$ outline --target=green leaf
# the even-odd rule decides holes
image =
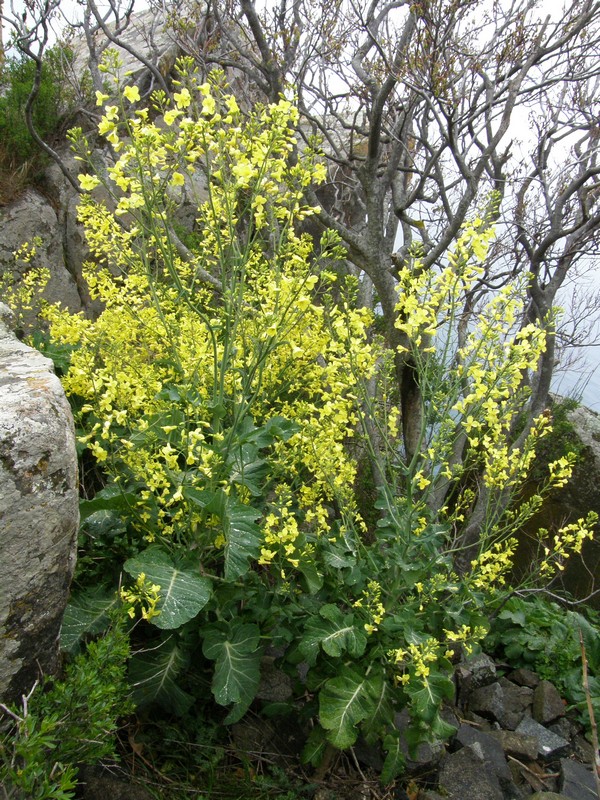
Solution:
[[[314,562],[303,560],[301,560],[298,566],[298,570],[304,579],[307,591],[312,595],[316,594],[323,586],[323,576],[318,571]]]
[[[98,511],[110,511],[125,512],[129,511],[136,501],[135,494],[124,492],[119,486],[111,485],[99,491],[92,500],[80,500],[79,506],[81,523],[91,515]]]
[[[286,419],[280,416],[276,416],[267,421],[263,426],[255,431],[253,438],[258,447],[263,448],[270,445],[277,439],[284,441],[288,441],[292,435],[300,430],[300,426],[296,423]]]
[[[260,530],[255,521],[260,515],[256,510],[233,499],[229,498],[222,518],[225,541],[224,550],[224,576],[227,581],[234,581],[247,572],[251,561],[257,559],[260,553],[261,541]]]
[[[377,686],[378,690],[378,695],[373,694],[373,706],[368,718],[362,728],[365,738],[369,744],[374,744],[380,737],[383,731],[389,726],[389,722],[393,719],[394,709],[393,704],[394,696],[389,684],[384,675]]]
[[[401,740],[399,731],[395,731],[385,736],[383,740],[383,748],[387,755],[384,762],[380,776],[380,781],[384,786],[393,782],[397,777],[403,773],[405,766],[405,758],[401,746]]]
[[[196,616],[209,600],[212,590],[211,580],[200,576],[191,568],[182,569],[175,566],[169,555],[157,547],[152,547],[125,562],[123,569],[135,579],[141,572],[146,575],[147,580],[160,586],[160,599],[157,605],[160,614],[152,619],[151,623],[161,629],[175,629]]]
[[[212,683],[212,691],[217,702],[224,706],[232,703],[242,707],[244,713],[254,698],[259,685],[261,652],[259,648],[260,638],[260,631],[257,625],[244,623],[238,619],[231,623],[227,630],[216,627],[207,629],[204,637],[203,650],[205,657],[215,661],[215,670]]]
[[[118,605],[118,596],[114,589],[108,589],[104,587],[94,587],[71,597],[64,613],[60,636],[61,647],[71,653],[75,653],[78,649],[80,643],[85,636],[97,634],[105,630],[109,623],[109,611]]]
[[[422,721],[433,722],[439,708],[444,699],[450,699],[454,698],[455,686],[447,676],[440,674],[432,673],[417,684],[420,688],[415,688],[415,681],[406,685],[405,690],[411,699],[411,716]]]
[[[176,680],[188,664],[189,659],[186,652],[178,646],[174,638],[170,638],[158,647],[142,652],[133,656],[130,662],[130,676],[133,686],[133,699],[139,705],[156,702],[166,710],[171,711],[180,716],[187,712],[193,703],[194,698],[178,686]]]
[[[302,753],[301,759],[303,764],[310,764],[314,767],[318,767],[321,762],[325,751],[328,745],[327,737],[325,732],[321,726],[317,725],[311,730]]]
[[[326,551],[324,554],[324,560],[327,565],[335,569],[339,569],[350,568],[354,566],[356,562],[355,556],[350,552],[332,549],[331,551]]]
[[[323,607],[320,611],[321,618],[310,619],[306,627],[305,632],[299,645],[299,649],[311,666],[315,664],[320,646],[325,653],[333,657],[340,657],[345,651],[354,657],[360,657],[364,652],[368,640],[364,629],[355,625],[353,613],[344,614],[337,606],[330,604]]]
[[[347,668],[337,677],[327,681],[319,694],[319,717],[321,725],[328,731],[327,737],[331,743],[340,749],[344,749],[353,745],[358,735],[357,725],[371,714],[381,693],[380,683],[383,679],[381,672],[362,676],[356,669]]]
[[[243,450],[238,455],[240,457],[233,460],[232,469],[230,473],[230,480],[242,486],[246,487],[251,494],[256,497],[263,494],[263,488],[264,480],[268,472],[268,465],[266,461],[262,459],[257,459],[246,461],[244,459],[244,454]]]

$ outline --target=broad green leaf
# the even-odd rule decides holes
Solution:
[[[318,767],[321,761],[326,748],[328,744],[326,733],[320,725],[316,725],[311,731],[309,735],[302,753],[301,759],[303,763],[310,764],[314,767]]]
[[[356,562],[355,556],[350,552],[339,550],[332,550],[324,552],[324,559],[325,563],[335,569],[339,569],[350,568],[354,566]]]
[[[400,734],[398,730],[385,736],[383,740],[383,748],[387,755],[384,762],[380,776],[380,781],[384,786],[391,783],[404,771],[405,765],[405,758],[403,752],[402,753]]]
[[[309,593],[313,595],[317,593],[323,586],[323,577],[317,569],[315,564],[311,561],[301,560],[298,566],[298,571],[300,572],[306,583],[306,587]]]
[[[367,639],[364,629],[354,623],[354,614],[344,614],[337,606],[330,604],[320,610],[320,618],[311,619],[306,626],[305,632],[299,645],[300,650],[310,665],[315,664],[320,646],[325,653],[333,657],[340,657],[345,651],[354,657],[360,657],[365,650]]]
[[[141,572],[146,575],[147,580],[160,586],[160,600],[156,607],[161,613],[150,621],[159,629],[175,629],[196,616],[209,600],[212,588],[210,580],[200,576],[191,568],[182,569],[175,566],[168,554],[156,547],[152,547],[125,562],[123,569],[135,579]]]
[[[186,500],[202,508],[206,508],[214,498],[214,493],[206,490],[201,490],[194,487],[183,484],[182,489],[182,493]]]
[[[454,684],[446,675],[432,673],[418,684],[419,688],[415,688],[415,681],[406,685],[405,690],[411,699],[411,717],[432,722],[443,700],[453,698],[455,690]]]
[[[263,485],[265,477],[268,473],[268,465],[266,461],[262,459],[254,458],[254,460],[245,461],[241,452],[239,459],[234,459],[230,476],[231,481],[247,488],[250,493],[254,496],[260,496],[263,492]]]
[[[71,597],[65,611],[63,618],[60,637],[61,647],[71,653],[76,652],[81,641],[85,636],[97,634],[105,630],[109,622],[109,611],[118,605],[118,597],[115,590],[102,587],[94,587]]]
[[[203,652],[206,657],[216,662],[212,685],[213,694],[217,702],[224,706],[232,703],[241,705],[245,711],[254,698],[259,684],[261,652],[259,648],[260,638],[260,631],[257,625],[243,623],[238,619],[225,630],[215,627],[206,630],[203,645]]]
[[[327,681],[319,694],[319,717],[321,725],[328,731],[327,736],[330,742],[341,750],[353,745],[358,735],[357,725],[372,714],[380,691],[381,673],[362,675],[355,669],[349,667],[337,677]]]
[[[193,697],[179,687],[175,681],[188,664],[188,656],[177,644],[174,639],[170,638],[160,646],[134,655],[130,662],[130,678],[133,685],[133,699],[139,705],[156,702],[168,711],[171,711],[178,715],[182,715],[190,708],[194,701]]]
[[[258,558],[261,544],[260,530],[255,521],[260,515],[256,510],[248,506],[228,498],[224,514],[222,518],[225,541],[224,550],[224,576],[227,581],[234,581],[246,573],[249,568],[249,562]]]
[[[368,743],[373,744],[378,740],[383,730],[387,728],[391,719],[393,719],[393,693],[389,683],[386,679],[384,674],[378,684],[374,685],[374,689],[378,690],[377,694],[373,693],[373,706],[368,718],[362,727],[363,733]]]
[[[106,509],[102,509],[93,512],[88,515],[82,523],[82,530],[92,539],[106,539],[118,536],[122,534],[126,531],[126,524],[123,519],[121,513],[115,510]]]
[[[80,500],[79,506],[81,523],[91,515],[99,511],[108,511],[127,512],[135,504],[136,499],[134,494],[124,492],[120,487],[112,485],[105,488],[100,491],[90,500]]]
[[[256,430],[253,439],[260,448],[271,445],[277,439],[287,441],[292,435],[300,430],[300,426],[296,423],[279,416],[276,416],[267,421],[262,427]]]

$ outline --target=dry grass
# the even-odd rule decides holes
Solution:
[[[11,153],[4,146],[0,144],[0,206],[6,206],[20,195],[28,186],[32,184],[39,173],[39,162],[38,158],[34,157],[23,162],[19,163]]]

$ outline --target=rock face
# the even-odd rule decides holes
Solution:
[[[37,238],[36,253],[29,266],[44,268],[49,271],[50,277],[43,296],[50,302],[59,301],[73,312],[81,310],[81,299],[75,278],[66,267],[65,251],[66,243],[65,232],[53,207],[47,199],[34,189],[28,188],[23,195],[4,208],[0,209],[0,227],[2,231],[2,239],[0,243],[0,275],[12,274],[17,283],[28,266],[21,267],[16,263],[13,253],[26,243],[32,245]],[[34,320],[25,320],[30,324]]]
[[[58,637],[76,557],[76,540],[79,520],[75,437],[70,409],[51,362],[36,351],[19,342],[9,328],[10,311],[0,303],[0,563],[2,567],[2,579],[0,583],[0,699],[12,702],[31,688],[35,679],[56,669],[58,656]]]
[[[553,533],[564,525],[576,522],[579,518],[585,518],[590,510],[600,514],[600,415],[584,406],[567,411],[566,417],[570,428],[563,436],[565,450],[573,449],[579,455],[571,479],[566,486],[553,492],[545,501],[541,510],[524,528],[525,535],[521,538],[516,571],[517,581],[527,572],[537,549],[537,532],[542,527]],[[585,540],[581,554],[573,554],[567,561],[564,571],[556,579],[555,588],[560,587],[577,599],[587,599],[590,606],[600,609],[600,594],[594,595],[596,588],[596,577],[600,572],[600,526],[596,527],[594,541]],[[543,447],[540,456],[540,464],[544,465],[558,458],[563,452],[544,452]],[[551,401],[559,404],[563,398],[554,396]]]

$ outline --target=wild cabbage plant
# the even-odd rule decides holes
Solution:
[[[485,216],[462,229],[446,267],[436,273],[419,270],[418,256],[399,276],[397,319],[421,375],[424,410],[419,451],[409,460],[401,447],[391,351],[375,333],[373,313],[355,304],[356,284],[338,277],[344,253],[334,232],[326,231],[318,244],[301,226],[316,210],[305,203],[304,190],[327,179],[316,149],[299,147],[294,132],[299,114],[289,98],[244,114],[218,74],[201,84],[186,61],[172,102],[157,93],[153,108],[141,108],[138,88],[127,87],[114,103],[98,92],[104,112],[97,131],[112,145],[116,158],[103,177],[92,171],[92,146],[77,130],[71,136],[83,165],[80,181],[85,193],[78,210],[92,254],[85,278],[103,310],[94,320],[53,307],[46,311],[54,341],[73,348],[64,386],[77,407],[80,441],[102,470],[108,485],[82,506],[90,524],[96,514],[118,516],[128,533],[122,599],[146,628],[153,644],[131,660],[137,702],[157,702],[180,714],[195,706],[194,678],[211,664],[213,699],[229,710],[224,722],[240,720],[256,697],[265,654],[291,678],[292,696],[270,711],[289,714],[302,704],[314,721],[304,759],[317,765],[328,747],[347,748],[362,734],[369,742],[381,741],[387,754],[382,777],[387,782],[402,769],[401,741],[393,717],[407,706],[411,715],[410,743],[448,735],[450,729],[439,714],[442,702],[453,695],[452,661],[461,650],[471,651],[489,631],[488,612],[503,598],[514,552],[513,532],[571,472],[569,457],[554,463],[539,493],[526,502],[506,504],[530,469],[538,438],[550,429],[545,415],[528,430],[518,432],[519,411],[527,395],[527,375],[544,351],[545,331],[534,324],[519,328],[521,289],[511,284],[481,308],[476,325],[457,342],[445,337],[480,271],[493,233]],[[592,519],[582,520],[543,555],[548,570],[591,533]],[[197,190],[196,229],[184,242],[176,232],[177,205]],[[80,595],[70,613],[95,620],[98,603]],[[477,521],[470,516],[481,486],[489,500]],[[104,69],[120,85],[115,57]],[[364,502],[372,474],[371,508]]]

